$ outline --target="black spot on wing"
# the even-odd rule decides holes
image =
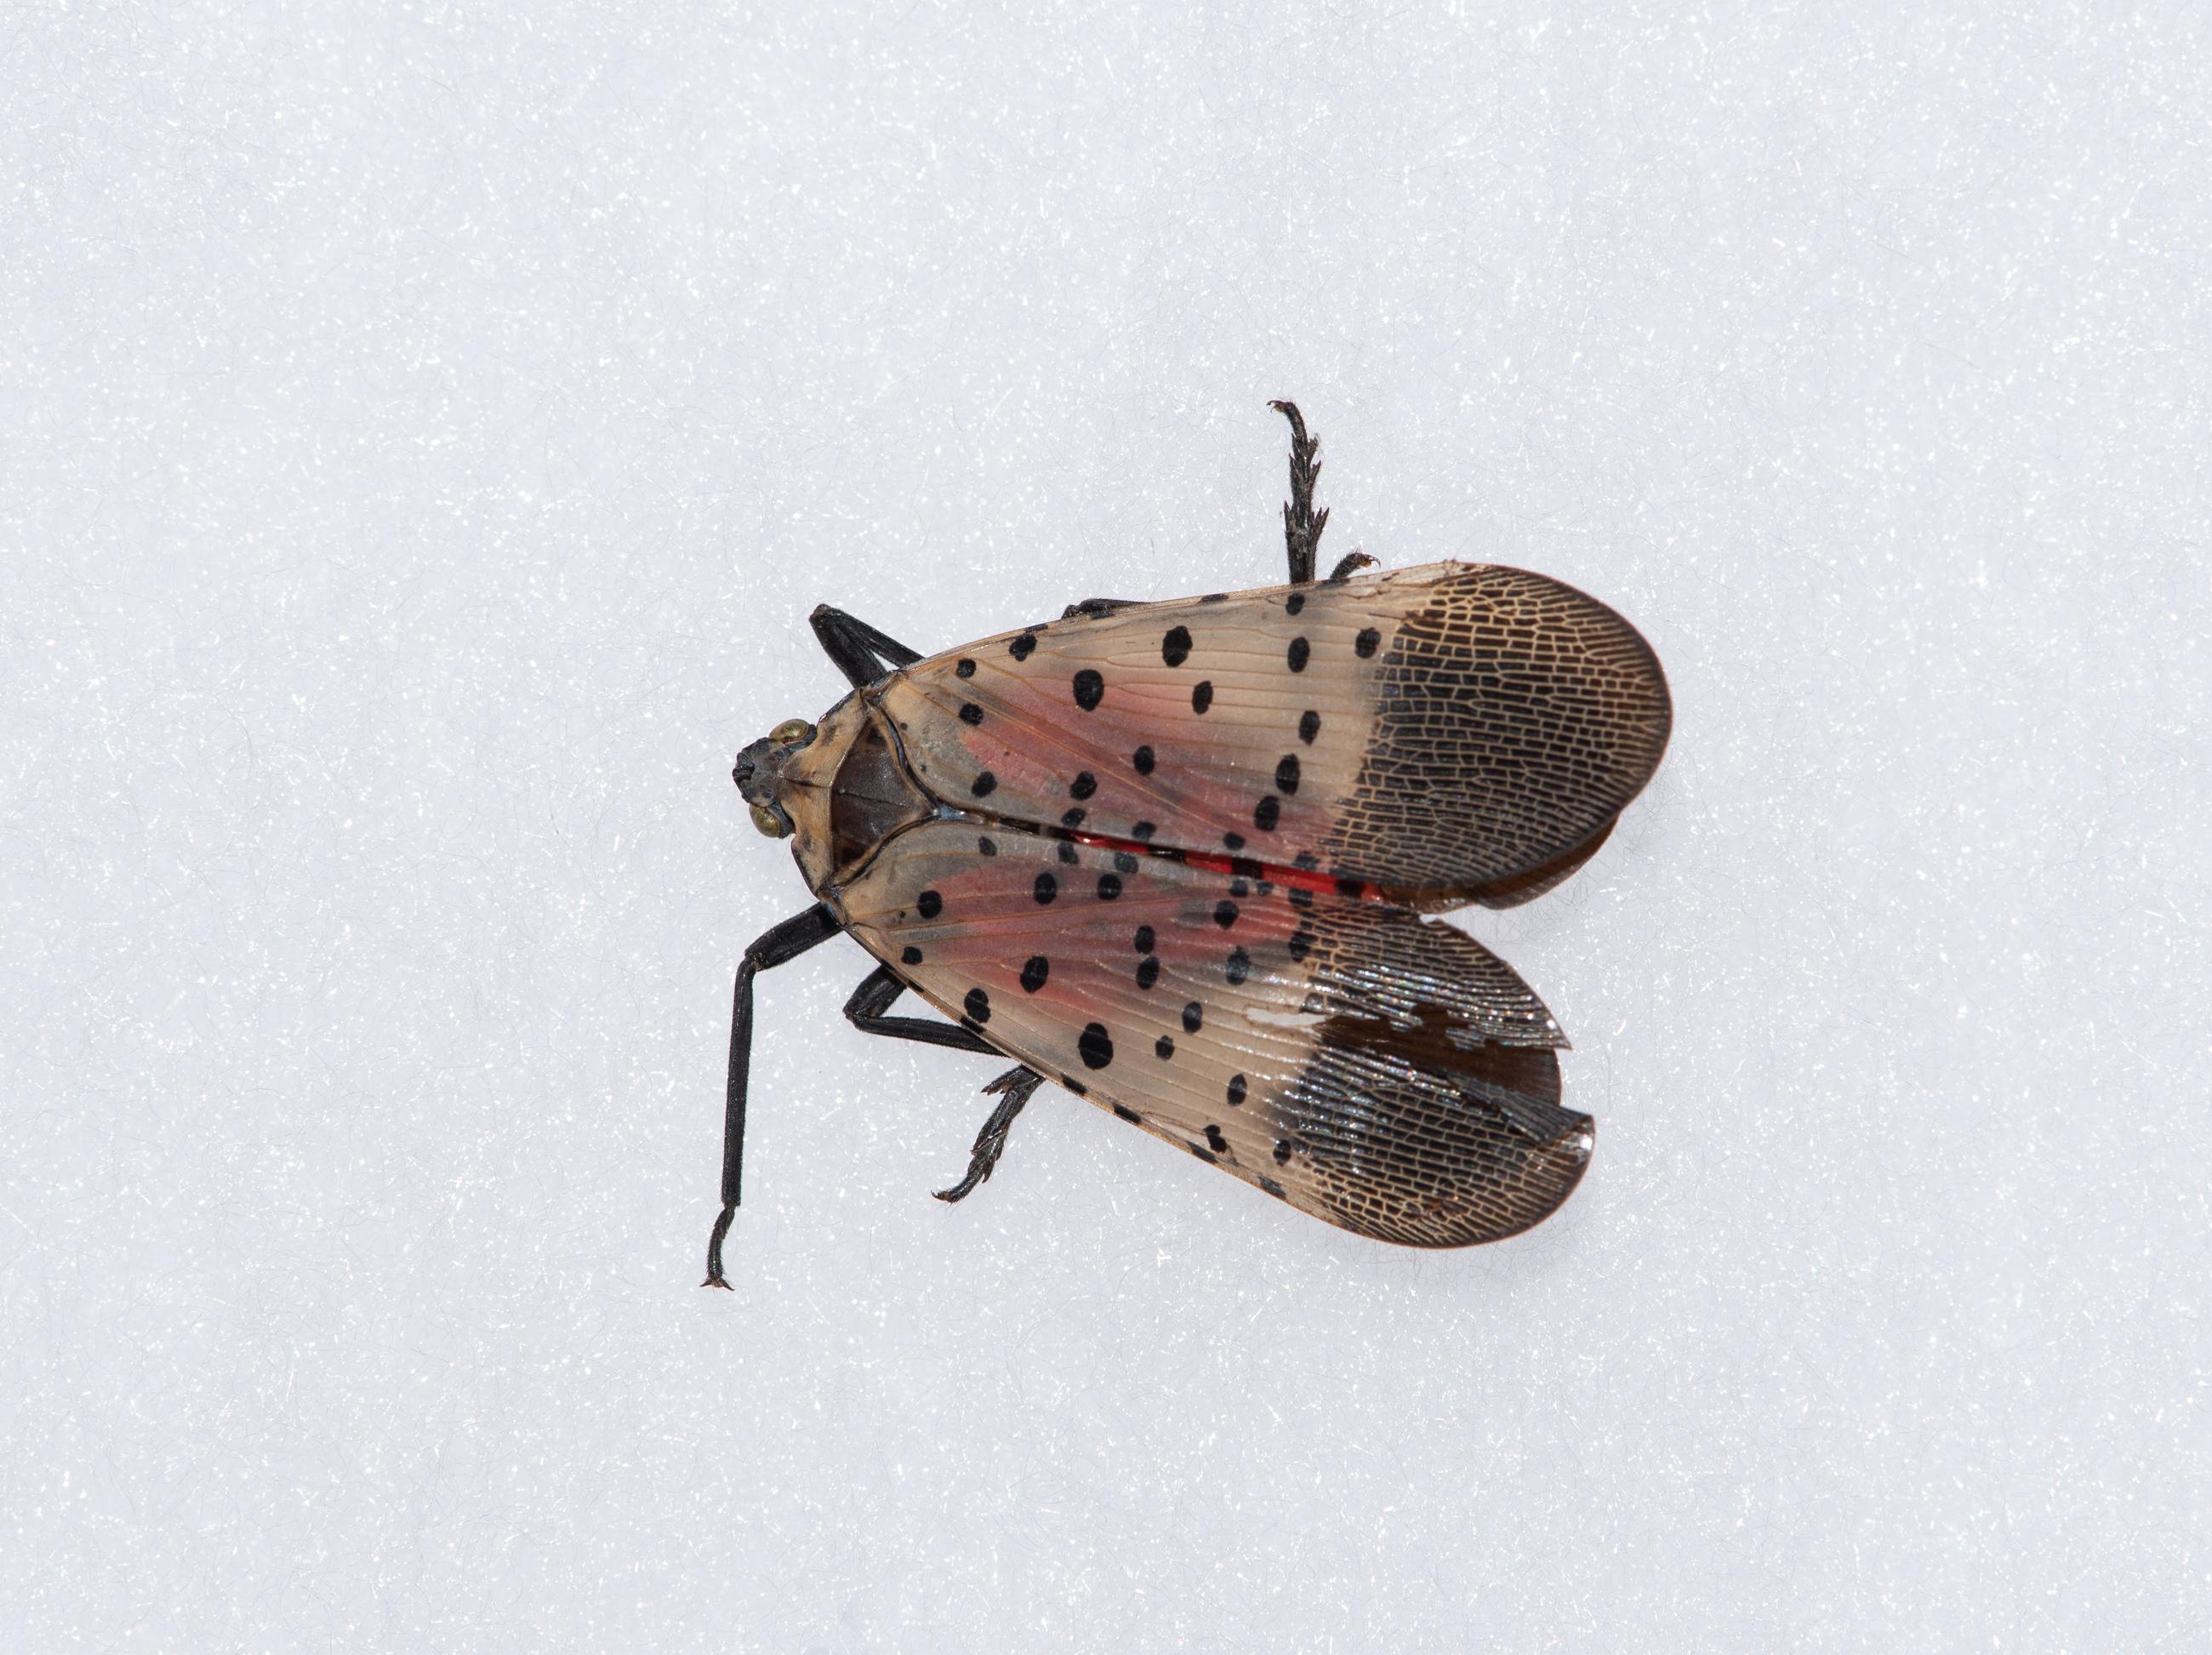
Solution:
[[[1114,1046],[1109,1032],[1103,1024],[1093,1022],[1085,1025],[1078,1042],[1079,1055],[1085,1066],[1095,1070],[1109,1068],[1114,1058]]]

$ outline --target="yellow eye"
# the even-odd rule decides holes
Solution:
[[[781,722],[770,731],[769,739],[779,744],[789,745],[803,745],[811,742],[816,733],[815,726],[803,719],[792,719]]]
[[[765,805],[753,804],[750,807],[750,815],[755,825],[765,836],[779,838],[787,836],[789,831],[775,812]]]

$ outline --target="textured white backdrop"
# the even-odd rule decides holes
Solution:
[[[0,25],[0,1613],[24,1649],[2201,1649],[2212,1636],[2211,966],[2212,666],[2212,42],[2195,7],[1770,8],[1368,8],[860,7],[53,6],[29,3]],[[783,848],[756,837],[727,779],[737,745],[839,691],[803,621],[827,599],[930,650],[1103,593],[1157,597],[1274,579],[1285,439],[1268,397],[1298,398],[1323,436],[1330,551],[1524,563],[1587,587],[1636,620],[1670,669],[1678,733],[1659,780],[1574,885],[1528,910],[1474,918],[1576,1036],[1567,1097],[1601,1122],[1594,1171],[1558,1219],[1493,1250],[1425,1257],[1335,1233],[1054,1092],[1031,1105],[996,1180],[957,1210],[926,1195],[962,1168],[993,1063],[856,1037],[836,1016],[865,960],[841,942],[766,980],[735,1295],[696,1288],[714,1196],[729,972],[747,938],[805,901]]]

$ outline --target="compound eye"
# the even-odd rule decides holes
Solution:
[[[781,745],[804,745],[811,742],[816,733],[816,726],[802,719],[792,719],[781,722],[770,731],[769,739]]]
[[[764,805],[757,803],[750,806],[750,815],[754,824],[760,832],[768,837],[779,838],[788,836],[790,830],[774,810]]]

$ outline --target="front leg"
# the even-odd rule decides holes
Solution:
[[[726,1100],[725,1143],[721,1188],[722,1206],[710,1237],[705,1285],[728,1288],[721,1262],[721,1248],[740,1201],[743,1141],[747,1104],[753,1004],[753,980],[759,971],[781,964],[839,934],[842,929],[824,904],[819,904],[773,928],[748,946],[735,977]]]
[[[817,607],[809,618],[818,642],[854,688],[865,688],[884,676],[886,671],[907,666],[921,659],[921,654],[863,622],[825,604]]]

